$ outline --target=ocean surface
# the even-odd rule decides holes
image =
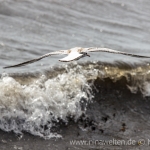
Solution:
[[[0,129],[5,133],[19,135],[22,139],[26,133],[37,138],[45,139],[49,141],[54,138],[63,140],[59,142],[64,144],[65,138],[72,137],[71,132],[65,134],[64,130],[72,130],[69,124],[78,126],[77,132],[82,132],[90,139],[103,139],[112,137],[124,139],[128,139],[131,137],[137,139],[142,138],[146,139],[150,138],[149,130],[150,106],[150,59],[146,58],[138,58],[101,52],[89,54],[92,56],[76,61],[66,63],[57,61],[64,56],[50,56],[32,64],[20,67],[7,69],[3,69],[3,67],[23,62],[40,56],[53,51],[68,49],[75,47],[104,47],[135,54],[146,56],[150,56],[150,1],[148,0],[88,0],[84,1],[74,0],[45,0],[41,1],[37,0],[0,0],[0,102]],[[6,140],[0,140],[0,145],[1,149],[11,149],[13,144],[8,143],[6,135]],[[73,149],[83,149],[85,146],[74,146],[68,145]],[[93,129],[89,136],[89,127]],[[53,147],[53,149],[57,149],[61,148],[61,143],[58,148]],[[112,117],[114,117],[117,111],[117,119]],[[22,150],[27,148],[21,145]],[[39,149],[36,146],[32,149]],[[123,132],[119,133],[122,128]],[[5,145],[5,141],[9,144]],[[51,149],[47,147],[44,149]]]

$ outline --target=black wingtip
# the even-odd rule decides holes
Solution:
[[[9,67],[3,67],[3,69],[7,69]]]
[[[16,66],[5,66],[7,67],[3,67],[3,69],[13,68],[14,67],[18,67]]]

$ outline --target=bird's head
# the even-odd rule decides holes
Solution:
[[[81,52],[82,55],[83,53],[84,58],[86,56],[90,57],[90,55],[89,54],[85,52]]]

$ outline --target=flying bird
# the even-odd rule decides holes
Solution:
[[[91,56],[87,53],[90,52],[105,52],[118,54],[127,55],[132,57],[149,58],[150,58],[150,56],[144,56],[133,54],[128,53],[124,52],[111,49],[105,48],[89,47],[91,48],[74,47],[76,48],[72,48],[68,50],[62,50],[48,53],[37,58],[14,65],[3,67],[4,68],[18,67],[32,63],[33,63],[42,59],[49,56],[54,55],[68,55],[58,61],[67,62],[80,59],[81,58],[86,56],[90,57]]]

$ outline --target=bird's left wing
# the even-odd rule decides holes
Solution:
[[[42,59],[49,56],[53,55],[57,55],[68,54],[68,50],[62,50],[58,51],[52,52],[46,54],[34,59],[27,61],[25,61],[25,62],[14,65],[4,67],[2,68],[7,68],[18,67],[29,64],[33,63]]]
[[[84,48],[82,52],[102,52],[115,53],[119,54],[126,55],[133,57],[137,57],[146,58],[150,58],[150,56],[145,56],[133,54],[124,52],[111,49],[105,48]]]

